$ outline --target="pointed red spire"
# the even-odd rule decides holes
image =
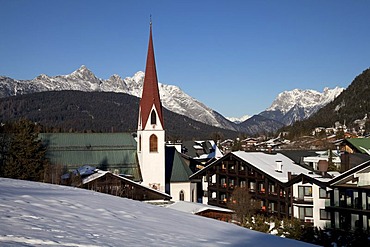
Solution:
[[[164,123],[163,119],[162,106],[160,99],[156,69],[155,61],[153,44],[152,37],[152,23],[150,20],[150,33],[148,51],[146,65],[145,75],[142,96],[140,103],[141,115],[141,119],[142,127],[144,128],[151,113],[152,106],[154,105],[163,128],[164,128]]]

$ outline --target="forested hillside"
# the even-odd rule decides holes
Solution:
[[[121,93],[97,92],[65,91],[52,91],[50,92],[45,92],[2,98],[0,102],[0,121],[3,122],[15,120],[21,118],[26,118],[41,124],[44,128],[44,131],[55,132],[136,132],[139,106],[139,98]],[[208,139],[213,137],[217,134],[229,138],[234,138],[239,134],[236,132],[214,127],[195,121],[185,116],[180,115],[164,109],[165,124],[167,139],[172,140],[180,139],[184,140],[197,139]]]
[[[291,136],[295,137],[310,133],[315,127],[333,127],[337,121],[344,125],[344,123],[349,127],[355,127],[355,121],[359,119],[364,119],[367,114],[370,118],[370,69],[366,69],[352,81],[348,88],[341,93],[336,99],[318,111],[318,112],[308,119],[303,121],[297,122],[291,126],[283,129],[290,132]],[[366,129],[369,133],[369,124],[367,121]]]

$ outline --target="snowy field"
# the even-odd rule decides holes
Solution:
[[[75,188],[25,181],[0,178],[0,246],[74,246],[78,247],[97,246],[259,246],[282,246],[287,247],[292,246],[313,246],[306,243],[274,236],[249,230],[232,224],[177,211],[172,209],[149,205],[145,203]]]

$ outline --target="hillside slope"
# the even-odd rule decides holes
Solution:
[[[96,77],[93,72],[89,70],[86,66],[82,65],[81,67],[70,74],[66,75],[49,76],[42,74],[31,80],[18,80],[7,77],[0,76],[0,97],[6,97],[48,91],[77,90],[87,92],[112,92],[129,94],[140,98],[142,95],[143,84],[145,73],[139,70],[133,77],[127,77],[123,79],[119,76],[115,74],[108,79],[101,79]],[[197,121],[213,126],[233,130],[237,130],[236,125],[218,113],[197,100],[193,98],[184,92],[177,86],[159,83],[159,87],[160,95],[163,106],[175,113],[186,116]]]
[[[308,119],[303,121],[297,122],[290,127],[284,128],[288,131],[292,133],[292,135],[297,136],[303,134],[307,134],[312,131],[316,127],[333,127],[337,121],[341,124],[346,124],[348,128],[356,127],[356,120],[364,120],[370,113],[370,69],[366,69],[352,81],[352,83],[333,101],[329,103]]]
[[[63,132],[74,131],[80,132],[84,131],[105,132],[136,132],[137,128],[139,102],[139,98],[123,93],[99,92],[65,91],[49,91],[44,92],[15,96],[4,98],[0,101],[0,122],[4,122],[24,117],[39,123],[51,131]],[[238,134],[237,132],[210,126],[200,122],[195,121],[185,116],[174,113],[164,108],[164,116],[167,139],[172,140],[180,139],[184,140],[199,139],[209,139],[216,133],[220,133],[224,136],[230,138],[235,138]]]
[[[62,186],[18,180],[0,178],[0,220],[2,225],[0,229],[0,246],[77,246],[81,247],[110,246],[256,246],[261,247],[274,245],[287,247],[294,246],[314,246],[306,243],[249,230],[232,224],[157,206],[149,205],[143,202],[135,201],[92,191]]]

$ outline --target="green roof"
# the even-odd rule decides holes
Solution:
[[[370,150],[370,138],[350,138],[345,140],[347,141],[353,146],[360,152],[366,154],[367,152],[363,149]]]
[[[47,148],[47,157],[52,164],[64,165],[68,167],[68,169],[75,169],[81,166],[86,165],[94,166],[103,170],[107,170],[121,174],[132,175],[135,181],[140,181],[141,177],[136,150],[136,142],[130,133],[41,133],[39,136],[43,143]]]
[[[190,181],[189,178],[193,173],[187,164],[186,164],[181,155],[176,149],[175,147],[166,147],[166,181],[175,182],[186,182]]]

